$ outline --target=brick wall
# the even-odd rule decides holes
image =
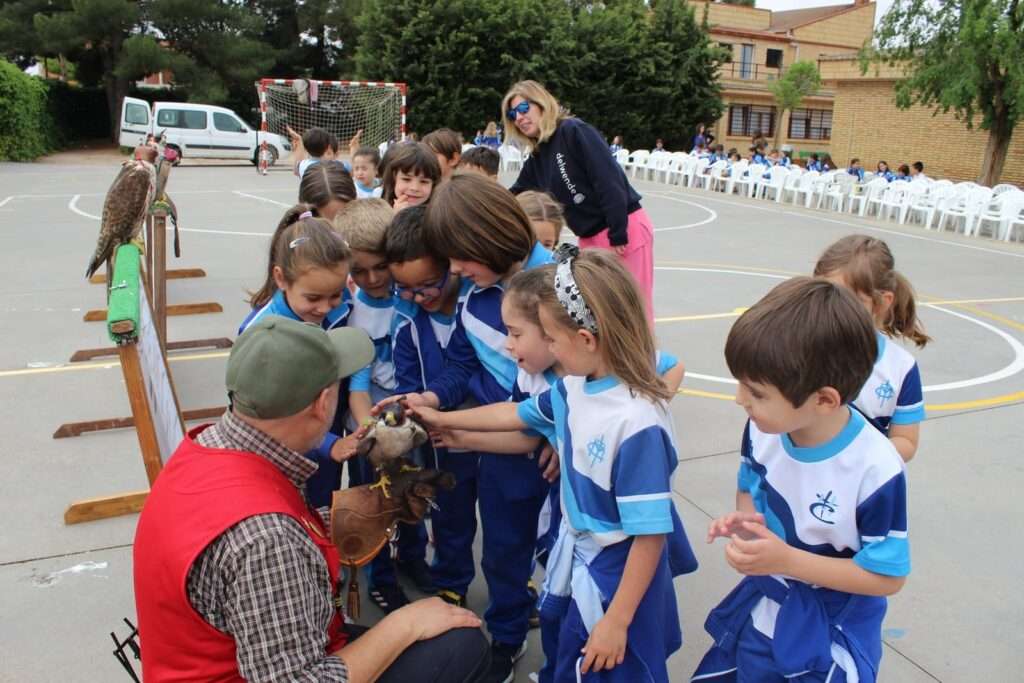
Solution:
[[[688,3],[695,8],[695,17],[699,23],[704,15],[704,6],[708,7],[708,19],[710,24],[725,26],[736,29],[755,30],[768,30],[771,19],[771,11],[736,5],[731,5],[698,1],[692,1]]]
[[[872,34],[874,26],[875,4],[870,3],[828,18],[794,29],[793,36],[797,41],[820,42],[848,46],[855,49],[859,49]]]
[[[950,113],[933,116],[930,108],[916,107],[903,112],[895,107],[892,80],[866,79],[862,81],[842,81],[838,83],[834,106],[831,154],[838,165],[845,165],[851,157],[860,157],[865,168],[873,170],[878,160],[885,159],[893,169],[900,164],[920,160],[924,162],[926,175],[933,178],[948,178],[952,180],[977,180],[989,132],[977,129],[969,130]],[[1024,185],[1024,132],[1019,127],[1012,141],[1001,181]],[[981,121],[976,116],[976,125]]]

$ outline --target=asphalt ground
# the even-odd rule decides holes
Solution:
[[[672,403],[681,460],[674,479],[675,502],[702,564],[698,573],[675,580],[686,644],[670,661],[673,681],[686,681],[710,642],[701,625],[708,612],[739,579],[723,558],[723,544],[703,544],[707,522],[732,509],[743,411],[735,405],[722,351],[726,334],[738,314],[784,277],[809,272],[822,249],[839,237],[859,230],[885,239],[918,293],[922,318],[934,342],[914,352],[921,369],[928,412],[918,453],[908,469],[913,570],[904,590],[890,601],[880,682],[1017,681],[1024,662],[1024,599],[1018,587],[1024,537],[1011,500],[1024,485],[1020,456],[1024,442],[1024,248],[845,215],[636,181],[657,230],[655,303],[659,346],[684,359],[688,371],[682,392]],[[82,322],[85,310],[104,306],[103,287],[86,283],[82,274],[94,247],[103,197],[117,170],[113,165],[0,164],[0,320],[5,331],[0,337],[0,429],[6,435],[0,450],[0,513],[7,521],[0,542],[0,681],[127,681],[111,653],[110,630],[126,633],[121,617],[134,617],[131,554],[136,515],[65,527],[62,516],[69,502],[147,486],[134,430],[116,430],[57,440],[50,437],[59,424],[129,415],[122,374],[113,360],[67,364],[74,350],[109,346],[102,324]],[[170,341],[233,335],[247,310],[246,290],[257,287],[265,268],[269,235],[297,192],[296,178],[280,170],[261,178],[249,165],[183,165],[172,172],[169,189],[180,210],[183,256],[170,267],[203,267],[207,277],[169,282],[169,303],[220,302],[224,313],[169,318]],[[226,352],[205,349],[171,354],[170,366],[183,409],[224,405],[223,377]],[[515,681],[526,681],[541,663],[538,633],[532,632]],[[470,593],[470,607],[484,611],[487,590],[479,573]],[[364,602],[364,615],[372,619],[377,609]]]

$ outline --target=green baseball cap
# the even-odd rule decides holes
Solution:
[[[360,329],[344,327],[327,331],[318,326],[270,314],[255,322],[239,336],[231,350],[227,365],[226,386],[234,411],[259,419],[275,419],[293,415],[308,407],[322,390],[368,365],[375,357],[374,346],[366,332]]]

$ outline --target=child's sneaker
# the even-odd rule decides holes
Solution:
[[[432,594],[437,591],[432,578],[429,566],[424,559],[420,558],[419,559],[398,563],[398,571],[412,581],[415,586],[422,592],[428,594]]]
[[[390,613],[400,608],[409,603],[409,599],[399,585],[395,584],[386,584],[371,587],[368,592],[371,601],[386,613]]]
[[[448,603],[458,607],[466,607],[466,596],[454,591],[445,589],[437,592],[437,596]]]
[[[528,648],[525,640],[520,646],[506,645],[493,640],[491,650],[491,666],[482,683],[512,683],[514,676],[514,663],[521,658]]]

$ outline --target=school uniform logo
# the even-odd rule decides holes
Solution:
[[[895,396],[895,392],[890,382],[887,379],[883,384],[876,388],[875,395],[880,399],[880,405],[884,405],[885,402],[891,399]]]
[[[605,457],[606,448],[603,435],[590,441],[587,445],[587,453],[592,466],[603,461]]]
[[[828,517],[834,515],[838,506],[833,498],[833,492],[829,491],[825,494],[816,494],[817,502],[810,505],[809,510],[812,516],[824,523],[833,526],[835,522]]]

